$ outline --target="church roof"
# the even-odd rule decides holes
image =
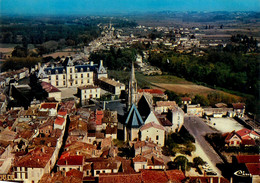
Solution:
[[[127,118],[125,122],[126,126],[133,128],[137,128],[144,124],[144,123],[140,114],[138,110],[134,104],[133,104],[128,114]]]

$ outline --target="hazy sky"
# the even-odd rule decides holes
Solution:
[[[0,0],[0,12],[6,14],[85,14],[114,13],[119,13],[140,12],[169,10],[174,11],[260,11],[260,0]]]

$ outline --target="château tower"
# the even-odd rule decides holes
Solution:
[[[132,61],[132,66],[130,78],[129,82],[128,93],[128,108],[129,110],[132,105],[133,104],[137,105],[137,82],[135,78],[135,73],[134,64]]]

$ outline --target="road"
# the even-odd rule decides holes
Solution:
[[[208,133],[212,133],[216,132],[216,131],[210,128],[201,118],[193,116],[185,116],[184,120],[184,124],[185,128],[189,131],[191,135],[193,135],[196,141],[200,146],[208,157],[208,158],[215,167],[216,167],[216,164],[223,163],[222,159],[219,156],[212,147],[205,139],[204,136]]]

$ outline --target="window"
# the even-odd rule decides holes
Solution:
[[[72,73],[72,68],[70,68],[70,73]]]
[[[65,75],[63,75],[63,79],[65,79]]]
[[[105,173],[105,170],[103,170],[103,173]]]
[[[97,176],[100,172],[101,171],[96,171]]]
[[[157,140],[159,140],[159,136],[157,134],[156,139]]]
[[[58,80],[58,75],[56,75],[56,80]]]
[[[77,80],[76,79],[75,84],[78,84]]]
[[[88,72],[87,77],[89,77],[89,73]]]
[[[83,74],[81,74],[81,78],[83,78]]]
[[[81,80],[81,84],[83,84],[83,80]]]
[[[70,75],[70,79],[72,79],[72,75]]]
[[[56,86],[60,85],[59,84],[58,80],[57,82],[56,80]]]
[[[75,74],[75,78],[77,78],[77,74]]]
[[[66,85],[65,81],[63,81],[63,85]]]
[[[51,76],[49,76],[49,80],[51,80]]]

